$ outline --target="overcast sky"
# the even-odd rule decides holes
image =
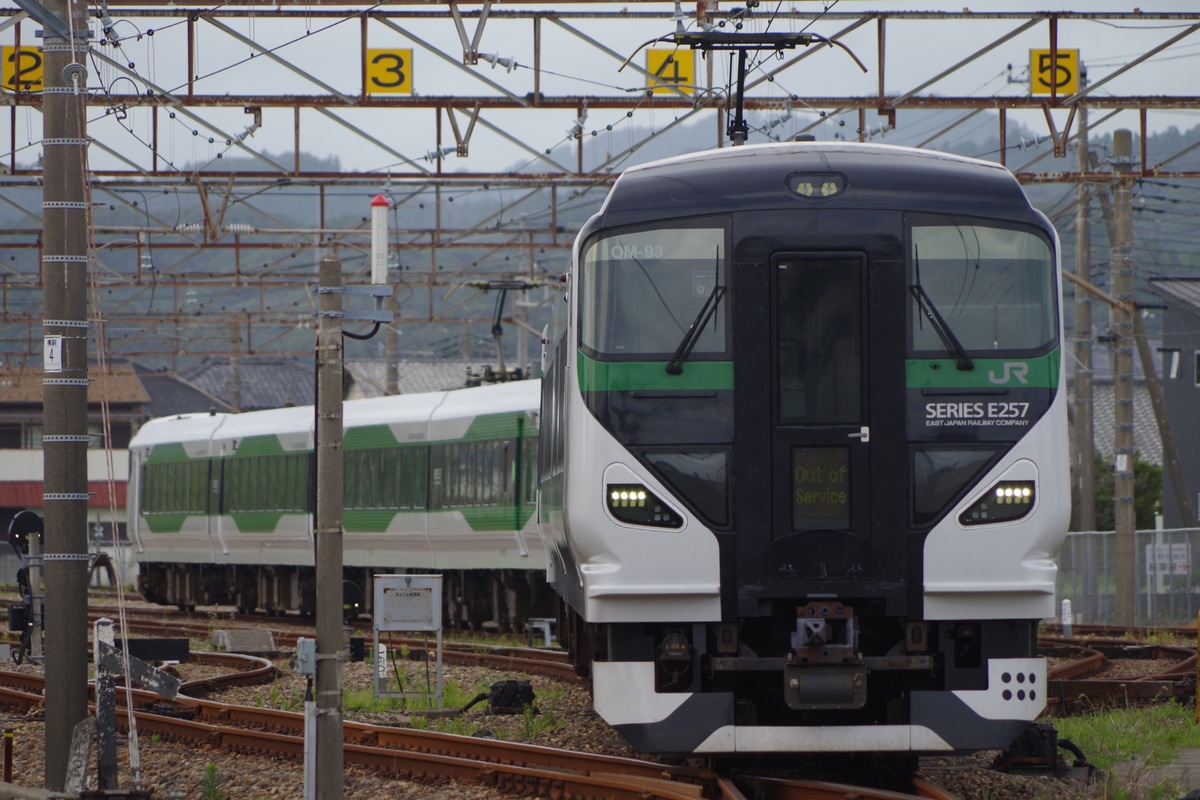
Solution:
[[[368,28],[368,47],[394,51],[412,48],[411,76],[414,93],[441,96],[494,96],[503,91],[522,97],[533,90],[533,25],[528,21],[493,18],[485,26],[479,50],[517,63],[512,71],[482,63],[464,71],[393,28],[373,21]],[[360,140],[328,116],[305,110],[301,120],[301,149],[322,156],[336,155],[347,170],[379,171],[408,169],[395,153],[433,168],[422,159],[437,144],[432,110],[393,111],[337,109],[331,113],[392,147],[393,153]],[[317,18],[280,21],[267,10],[250,18],[218,20],[335,90],[353,96],[359,92],[359,21]],[[182,93],[186,85],[186,26],[168,19],[125,17],[111,8],[121,44],[95,48],[125,68],[92,63],[89,84],[96,93],[144,94],[149,87]],[[1019,21],[889,21],[884,89],[888,94],[906,93],[1020,25]],[[173,163],[198,163],[238,151],[223,139],[244,134],[247,145],[260,152],[287,153],[294,148],[294,123],[291,109],[264,109],[262,126],[248,132],[253,119],[239,108],[195,110],[197,118],[158,119],[158,147]],[[243,93],[321,95],[329,91],[203,21],[197,25],[195,91],[199,94]],[[502,165],[538,162],[532,154],[549,152],[556,164],[574,167],[574,145],[567,136],[576,114],[562,110],[489,110],[482,118],[530,147],[527,151],[482,124],[475,129],[469,158],[448,158],[445,169],[487,172]],[[542,23],[541,90],[548,95],[638,96],[645,84],[641,75],[556,25]],[[872,22],[842,40],[869,68],[865,75],[840,48],[823,48],[754,93],[757,97],[872,96],[878,87],[877,28]],[[1105,21],[1063,20],[1058,27],[1059,48],[1077,48],[1092,84],[1187,29],[1189,20]],[[921,92],[946,96],[992,97],[1027,94],[1030,49],[1048,47],[1048,24],[1040,23]],[[1096,90],[1101,95],[1189,95],[1200,91],[1200,32]],[[864,15],[871,11],[963,10],[965,4],[850,0],[824,4],[799,0],[789,3],[763,1],[759,12],[781,12],[771,31],[806,29],[830,37],[850,22],[830,17],[811,22],[790,16],[790,11]],[[611,153],[629,145],[634,130],[661,129],[681,113],[639,107],[633,111],[592,109],[581,125],[588,147]],[[662,11],[662,19],[568,21],[622,57],[644,42],[674,31],[673,2],[627,4],[634,11]],[[113,115],[92,107],[88,133],[140,164],[156,134],[151,114],[144,108]],[[397,24],[453,58],[462,52],[457,33],[450,17],[402,21]],[[6,125],[0,133],[0,152],[17,148],[19,161],[36,159],[42,121],[38,112],[19,110],[15,141]],[[991,1],[966,4],[972,12],[1067,10],[1069,3]],[[1200,125],[1200,111],[1152,111],[1147,119],[1150,130]],[[799,104],[777,132],[786,136],[822,117]],[[856,113],[829,118],[815,131],[819,138],[833,138],[842,122],[858,123]],[[1194,2],[1168,0],[1143,10],[1198,14]],[[1119,127],[1138,128],[1137,111],[1127,111],[1102,124],[1100,133]],[[1039,110],[1009,115],[1034,130],[1047,129]],[[1088,0],[1087,11],[1129,11],[1131,3]],[[100,147],[89,153],[94,167],[120,164]],[[728,58],[715,61],[715,85],[727,82]],[[23,24],[23,43],[33,40],[34,25]],[[0,33],[0,44],[13,44],[13,29]],[[781,63],[768,57],[762,67],[773,70]],[[454,144],[444,123],[442,145]],[[1065,125],[1066,111],[1055,113],[1057,126]],[[871,113],[867,124],[878,126],[882,120]],[[758,20],[745,30],[763,29]]]

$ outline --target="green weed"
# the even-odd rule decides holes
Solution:
[[[200,784],[201,796],[204,800],[222,800],[222,795],[220,789],[220,779],[217,765],[212,763],[205,764],[204,773]]]
[[[453,734],[468,736],[472,735],[478,730],[478,726],[473,722],[468,720],[461,716],[451,717],[429,721],[431,728],[439,732]]]

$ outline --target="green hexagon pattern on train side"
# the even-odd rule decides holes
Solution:
[[[287,452],[305,452],[303,451],[287,451],[281,445],[277,436],[272,434],[249,436],[245,437],[238,443],[236,451],[228,456],[234,458],[244,458],[277,455],[281,455]]]
[[[147,465],[181,462],[195,460],[187,452],[183,444],[179,443],[167,443],[153,446],[144,462]]]
[[[343,446],[345,450],[389,448],[403,445],[396,438],[390,426],[382,424],[346,428],[343,437]],[[414,444],[424,445],[424,442],[418,442]]]
[[[528,504],[520,506],[499,506],[464,508],[454,509],[461,513],[471,529],[478,531],[513,530],[521,530],[531,517],[535,509],[535,505]]]
[[[174,534],[180,532],[185,522],[191,514],[185,513],[156,513],[152,514],[142,514],[141,519],[151,534]]]
[[[441,509],[431,512],[421,509],[398,511],[390,509],[374,509],[348,510],[343,512],[343,524],[346,530],[385,534],[395,517],[404,514],[420,514],[443,515],[457,512],[461,514],[468,526],[474,531],[522,530],[534,514],[535,507],[532,503],[518,507],[512,506],[472,507]]]
[[[242,533],[273,533],[276,529],[285,512],[233,512],[228,515],[237,527],[238,531]]]
[[[475,441],[514,438],[521,436],[532,435],[535,431],[527,414],[523,412],[516,412],[479,415],[474,418],[462,438],[450,441]]]

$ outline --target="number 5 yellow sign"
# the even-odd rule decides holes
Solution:
[[[41,91],[43,87],[44,64],[40,49],[23,47],[3,46],[0,50],[0,58],[3,62],[0,66],[0,80],[4,89],[10,91]]]
[[[1048,95],[1055,93],[1060,97],[1074,94],[1078,91],[1079,65],[1079,49],[1059,49],[1056,53],[1056,60],[1052,63],[1051,50],[1043,50],[1031,50],[1031,89],[1033,95]]]
[[[375,49],[367,48],[367,54],[365,90],[367,94],[397,93],[402,94],[412,94],[412,49]]]

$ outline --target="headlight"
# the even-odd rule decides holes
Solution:
[[[682,526],[682,518],[652,493],[640,484],[609,484],[606,488],[606,504],[611,514],[620,521],[638,525],[669,528],[678,528]]]
[[[960,515],[959,522],[965,526],[976,525],[1015,520],[1027,515],[1032,508],[1036,497],[1034,481],[1003,481],[998,483],[987,493]]]

